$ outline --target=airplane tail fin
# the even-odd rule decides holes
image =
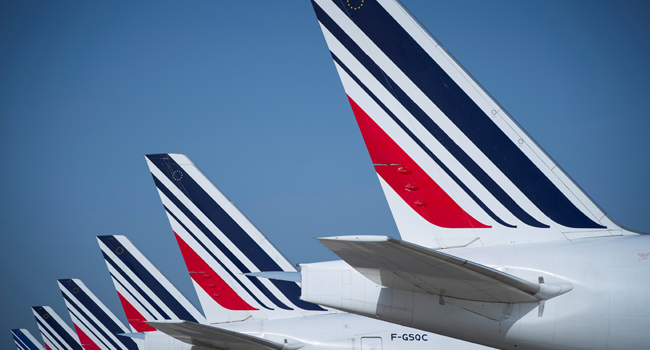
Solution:
[[[406,240],[429,247],[444,248],[459,246],[473,246],[618,235],[627,233],[602,211],[397,0],[366,0],[362,1],[312,0],[314,9],[376,171],[401,235]]]
[[[35,339],[27,329],[11,329],[12,336],[17,347],[17,350],[45,350],[41,344]]]
[[[76,333],[48,306],[36,306],[31,308],[36,319],[38,327],[47,349],[50,350],[84,350]]]
[[[130,325],[134,331],[139,332],[155,331],[155,329],[143,322],[148,321],[175,320],[185,320],[200,323],[207,323],[204,317],[160,271],[137,249],[127,237],[119,235],[110,235],[106,236],[98,236],[97,239],[119,297]]]
[[[59,279],[58,284],[73,322],[74,327],[82,345],[85,350],[138,350],[138,346],[132,338],[118,335],[125,333],[130,333],[129,329],[95,296],[82,281],[75,279]]]
[[[246,319],[295,317],[326,312],[321,306],[299,300],[300,288],[297,282],[284,279],[260,278],[258,272],[296,273],[296,269],[265,237],[218,189],[194,164],[187,156],[178,154],[154,154],[146,156],[146,160],[200,300],[208,321],[212,323],[233,321]]]

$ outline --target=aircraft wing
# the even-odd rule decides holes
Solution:
[[[270,350],[293,350],[301,348],[304,345],[300,343],[283,344],[258,337],[242,333],[187,321],[182,321],[175,320],[171,321],[159,321],[145,322],[160,331],[176,339],[193,345],[223,350],[259,350],[263,349]]]
[[[377,284],[391,288],[416,291],[474,301],[510,303],[537,302],[565,293],[573,288],[569,285],[539,285],[477,263],[386,236],[345,236],[339,237],[318,238],[321,242],[352,267]]]

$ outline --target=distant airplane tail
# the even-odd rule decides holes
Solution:
[[[37,322],[38,327],[47,349],[50,350],[84,350],[76,333],[48,306],[34,306],[32,310]]]
[[[73,324],[82,346],[86,350],[138,350],[138,346],[132,338],[118,335],[130,332],[130,330],[94,295],[83,282],[77,279],[59,279],[58,284],[73,322]]]
[[[205,324],[207,322],[203,316],[181,293],[125,236],[115,235],[98,236],[97,239],[119,297],[130,325],[135,332],[141,332],[156,331],[153,327],[147,325],[144,321],[182,320]]]
[[[613,222],[565,173],[397,0],[312,0],[314,9],[381,184],[403,239],[429,247],[441,248],[487,245],[619,235],[628,233]]]
[[[295,279],[297,272],[294,267],[265,237],[217,188],[194,164],[187,156],[178,154],[153,154],[145,157],[195,287],[207,319],[211,323],[226,322],[246,319],[277,318],[295,317],[328,312],[319,306],[299,300],[300,288]],[[269,278],[272,271],[274,278]]]
[[[35,339],[27,329],[11,329],[12,336],[17,347],[17,350],[45,350],[41,344]]]

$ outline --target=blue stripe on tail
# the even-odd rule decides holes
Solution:
[[[106,262],[107,262],[112,266],[129,285],[133,289],[143,298],[165,319],[172,319],[143,289],[124,272],[120,266],[118,266],[116,262],[105,253],[103,251],[102,253]],[[123,285],[118,279],[114,279],[119,283],[130,293],[149,314],[153,316],[154,314],[143,305],[139,300],[139,298],[132,294],[129,287]]]
[[[33,343],[31,339],[27,337],[23,330],[19,329],[13,329],[11,330],[13,338],[16,343],[16,344],[19,349],[30,350],[40,350],[42,349],[38,345]]]

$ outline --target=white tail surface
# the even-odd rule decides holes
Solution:
[[[107,236],[98,236],[97,239],[129,323],[133,331],[138,332],[156,331],[153,327],[147,325],[144,321],[183,320],[206,324],[206,319],[194,306],[132,243],[127,237],[119,235],[111,235]]]
[[[431,248],[478,246],[631,234],[613,222],[564,172],[397,0],[342,1],[338,0],[312,0],[313,5],[327,43],[400,233],[404,239]]]
[[[82,346],[76,333],[48,306],[36,306],[31,308],[36,319],[38,327],[44,342],[48,350],[83,350]]]
[[[41,343],[36,340],[27,329],[11,329],[12,336],[16,345],[17,350],[45,350],[41,344]]]
[[[138,350],[138,346],[134,340],[129,337],[120,336],[117,334],[130,333],[129,329],[95,296],[82,281],[75,279],[59,279],[58,284],[72,320],[74,327],[82,345],[87,350]]]
[[[207,319],[211,323],[238,321],[246,319],[267,319],[297,317],[327,313],[328,311],[317,305],[300,300],[300,287],[298,282],[260,277],[246,274],[261,272],[297,272],[294,267],[266,238],[217,188],[185,155],[173,154],[146,155],[146,160],[195,287]]]

